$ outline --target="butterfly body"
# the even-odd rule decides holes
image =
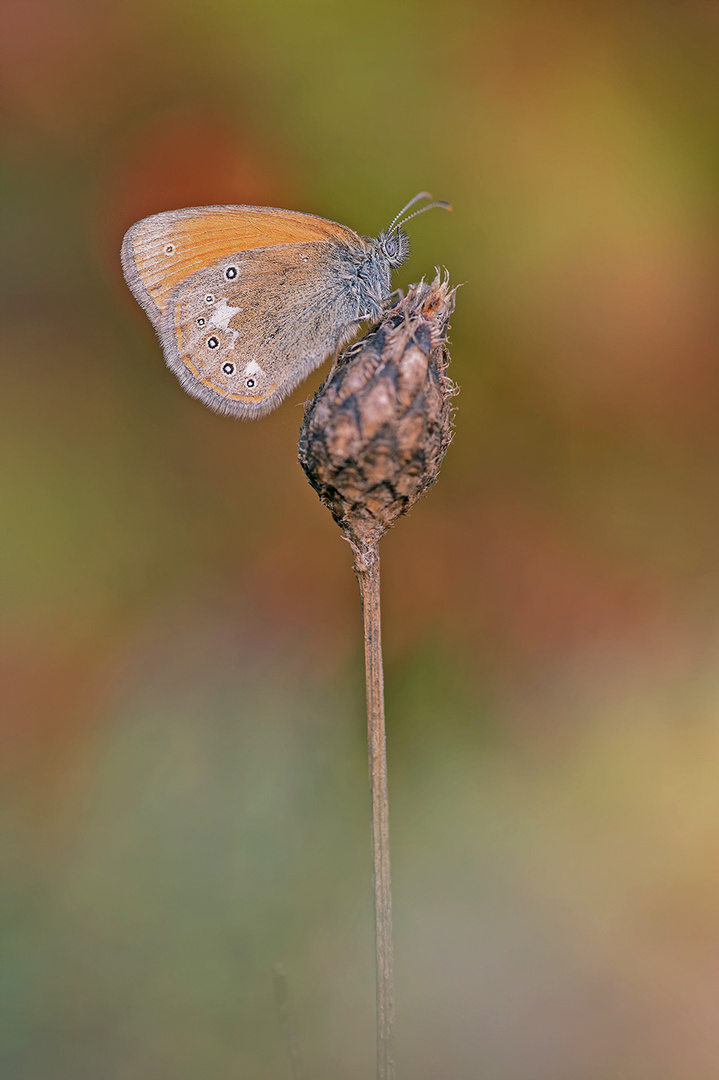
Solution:
[[[375,238],[363,237],[347,227],[309,214],[253,206],[218,206],[169,211],[142,220],[127,230],[122,249],[123,272],[133,294],[147,313],[159,337],[167,363],[187,391],[217,411],[252,419],[274,409],[285,395],[352,337],[361,321],[379,318],[391,291],[391,270],[407,258],[410,244],[398,226]]]

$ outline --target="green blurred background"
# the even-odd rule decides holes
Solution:
[[[248,425],[214,415],[182,392],[119,271],[123,231],[142,215],[188,205],[249,202],[312,211],[374,236],[417,190],[453,201],[454,214],[431,213],[409,226],[415,253],[396,280],[403,286],[443,264],[462,283],[451,334],[458,428],[438,485],[383,543],[383,588],[395,896],[400,1076],[417,1080],[714,1080],[719,1074],[719,222],[719,7],[704,0],[458,0],[346,4],[281,0],[3,0],[0,29],[3,344],[0,438],[3,848],[0,1073],[4,1080],[282,1080],[288,1076],[272,995],[271,965],[283,961],[296,1000],[299,1038],[312,1080],[357,1080],[373,1075],[374,1009],[368,803],[359,608],[349,549],[295,464],[302,404],[324,376],[320,371],[274,414]]]

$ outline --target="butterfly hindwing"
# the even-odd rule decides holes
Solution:
[[[235,252],[192,274],[176,287],[166,303],[166,311],[157,324],[168,366],[176,373],[186,390],[218,411],[246,417],[258,416],[273,409],[293,388],[353,334],[360,313],[355,288],[353,253],[344,244],[323,240]]]

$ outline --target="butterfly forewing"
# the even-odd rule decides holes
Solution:
[[[354,231],[342,225],[314,215],[272,208],[248,206],[213,206],[164,212],[141,220],[128,230],[122,246],[122,263],[126,279],[133,293],[156,326],[166,311],[170,298],[179,285],[197,272],[233,254],[254,249],[314,241],[357,244],[360,238]]]

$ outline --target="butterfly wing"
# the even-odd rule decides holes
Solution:
[[[347,227],[314,215],[272,208],[239,205],[190,208],[160,213],[139,221],[129,229],[124,238],[121,255],[124,275],[132,292],[157,329],[166,312],[168,303],[176,288],[195,273],[232,254],[259,248],[313,241],[332,241],[352,245],[359,243],[358,235]]]
[[[354,269],[365,251],[327,240],[319,240],[243,251],[219,260],[182,281],[169,298],[157,328],[168,364],[188,392],[218,411],[252,419],[274,409],[289,392],[353,334],[361,314]]]

